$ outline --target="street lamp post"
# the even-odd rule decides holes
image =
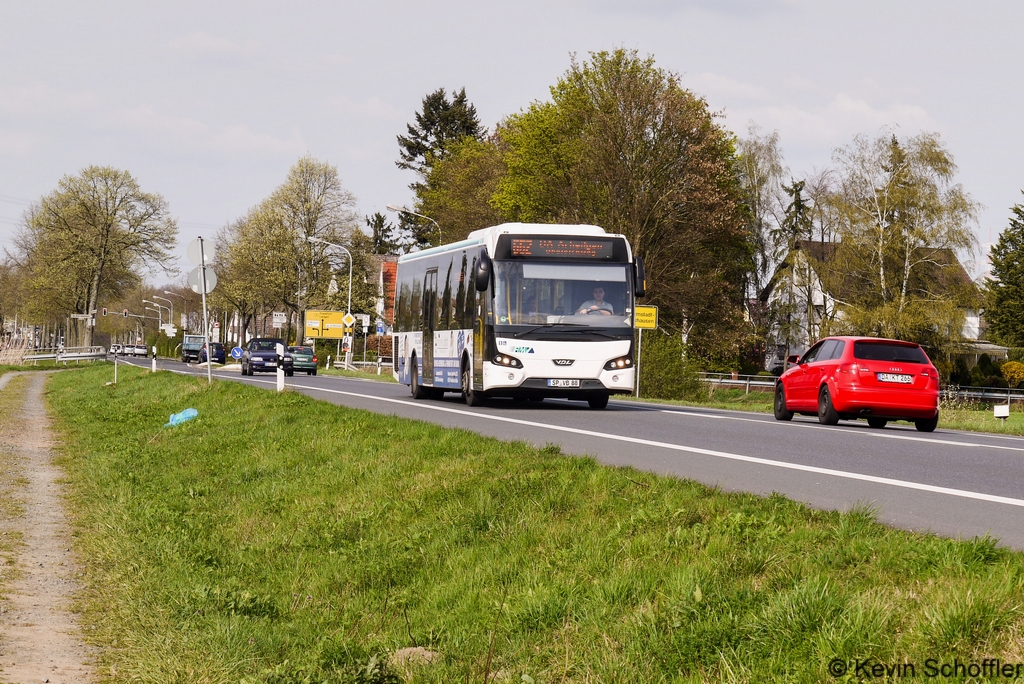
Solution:
[[[386,208],[397,213],[403,213],[418,217],[429,221],[434,224],[438,231],[439,244],[443,243],[443,239],[440,226],[437,221],[429,217],[395,205],[387,204]]]
[[[154,302],[147,300],[142,300],[142,302],[148,304],[152,304],[152,307],[146,307],[147,310],[155,310],[158,314],[158,320],[160,325],[163,326],[162,317],[162,308],[167,308],[160,305]]]
[[[349,250],[343,246],[335,243],[330,242],[314,236],[307,236],[306,239],[310,242],[336,247],[344,251],[348,257],[349,263],[349,275],[348,300],[346,314],[351,314],[352,279],[353,267],[353,261],[352,256]],[[346,353],[345,362],[346,367],[350,366],[352,353],[350,344],[350,350]]]
[[[169,322],[173,327],[174,322],[173,311],[173,301],[169,299],[155,295],[150,295],[155,299],[159,299],[167,302],[170,304],[169,311]]]
[[[187,332],[188,311],[187,308],[187,299],[184,295],[177,293],[169,291],[163,291],[164,295],[165,294],[182,298],[184,303],[184,313],[186,320],[186,324],[182,326],[183,330],[183,334]]]

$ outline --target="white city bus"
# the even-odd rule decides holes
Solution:
[[[643,262],[633,256],[627,240],[595,226],[509,223],[472,232],[466,240],[402,256],[398,262],[393,343],[394,375],[399,382],[409,385],[416,399],[441,397],[444,392],[461,392],[467,404],[476,407],[492,396],[536,400],[552,397],[586,400],[592,408],[606,408],[610,394],[630,393],[634,386],[634,296],[644,296]]]

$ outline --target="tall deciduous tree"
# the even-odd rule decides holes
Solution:
[[[749,297],[757,297],[769,282],[781,260],[785,258],[788,245],[779,245],[779,236],[784,217],[786,203],[785,199],[784,180],[788,173],[783,160],[777,130],[763,135],[757,126],[751,122],[747,137],[737,139],[737,171],[743,198],[744,218],[752,249],[752,267],[749,277],[747,293]]]
[[[177,231],[166,202],[161,196],[144,192],[129,172],[108,167],[90,166],[75,176],[64,176],[54,192],[44,197],[29,212],[25,228],[15,243],[28,273],[27,290],[37,312],[86,314],[94,312],[101,296],[118,294],[137,282],[144,271],[167,270]],[[86,326],[83,342],[92,345],[92,329]]]
[[[519,220],[593,223],[628,237],[637,253],[645,258],[652,302],[661,306],[661,320],[690,334],[690,346],[710,356],[735,358],[741,330],[744,278],[749,269],[750,250],[742,214],[742,194],[737,181],[733,137],[717,124],[705,101],[682,87],[677,75],[656,67],[652,58],[640,58],[635,51],[594,52],[587,63],[573,61],[569,70],[552,89],[552,102],[533,104],[527,111],[507,119],[498,132],[506,148],[507,173],[499,182],[494,204],[506,217]]]
[[[997,243],[991,250],[991,275],[987,280],[987,286],[985,316],[991,338],[995,341],[1009,346],[1024,347],[1024,205],[1016,204],[1011,209],[1012,214]]]
[[[454,144],[445,158],[436,162],[426,176],[426,181],[418,193],[417,211],[433,218],[444,227],[444,238],[448,243],[464,239],[471,231],[500,223],[503,215],[492,205],[492,199],[504,172],[502,153],[497,138],[481,140],[467,136],[460,142]]]
[[[836,151],[840,187],[833,199],[841,218],[834,279],[829,290],[842,293],[843,322],[851,332],[915,340],[948,352],[948,345],[959,337],[963,324],[963,307],[977,306],[977,290],[965,275],[958,257],[970,254],[976,243],[973,230],[978,206],[955,180],[956,165],[936,134],[925,133],[902,141],[892,134],[871,139],[858,136],[851,145]]]

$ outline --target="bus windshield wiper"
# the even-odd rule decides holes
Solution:
[[[536,325],[527,330],[516,332],[513,337],[517,338],[543,328],[552,328],[558,326],[564,326],[576,328],[588,328],[590,327],[584,324],[559,322],[557,323],[548,323]],[[569,330],[568,332],[579,332],[579,330]]]
[[[557,326],[570,326],[572,329],[557,331],[568,334],[574,333],[584,335],[589,334],[604,337],[610,339],[620,339],[617,337],[595,329],[594,327],[582,324],[564,323],[550,323],[535,326],[527,330],[518,332],[513,335],[514,338],[519,338],[543,328],[548,329]]]

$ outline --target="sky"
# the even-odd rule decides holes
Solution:
[[[130,170],[145,191],[162,194],[179,223],[180,274],[150,274],[152,283],[181,282],[189,267],[184,246],[198,236],[210,237],[270,194],[300,157],[307,154],[337,166],[343,185],[356,196],[359,215],[387,213],[386,204],[412,205],[412,172],[396,168],[397,142],[428,92],[463,88],[487,127],[537,101],[549,100],[549,89],[568,68],[572,57],[622,47],[653,57],[659,67],[680,74],[683,85],[706,99],[725,127],[743,136],[752,122],[764,132],[778,131],[787,166],[796,180],[830,165],[834,149],[850,144],[854,135],[938,133],[960,167],[957,179],[982,207],[976,233],[982,246],[997,239],[1024,187],[1024,140],[1018,127],[1024,106],[1024,67],[1017,34],[1024,21],[1024,2],[731,0],[558,0],[491,3],[460,1],[215,2],[61,2],[0,0],[0,248],[9,248],[27,205],[55,189],[61,177],[95,164]]]

